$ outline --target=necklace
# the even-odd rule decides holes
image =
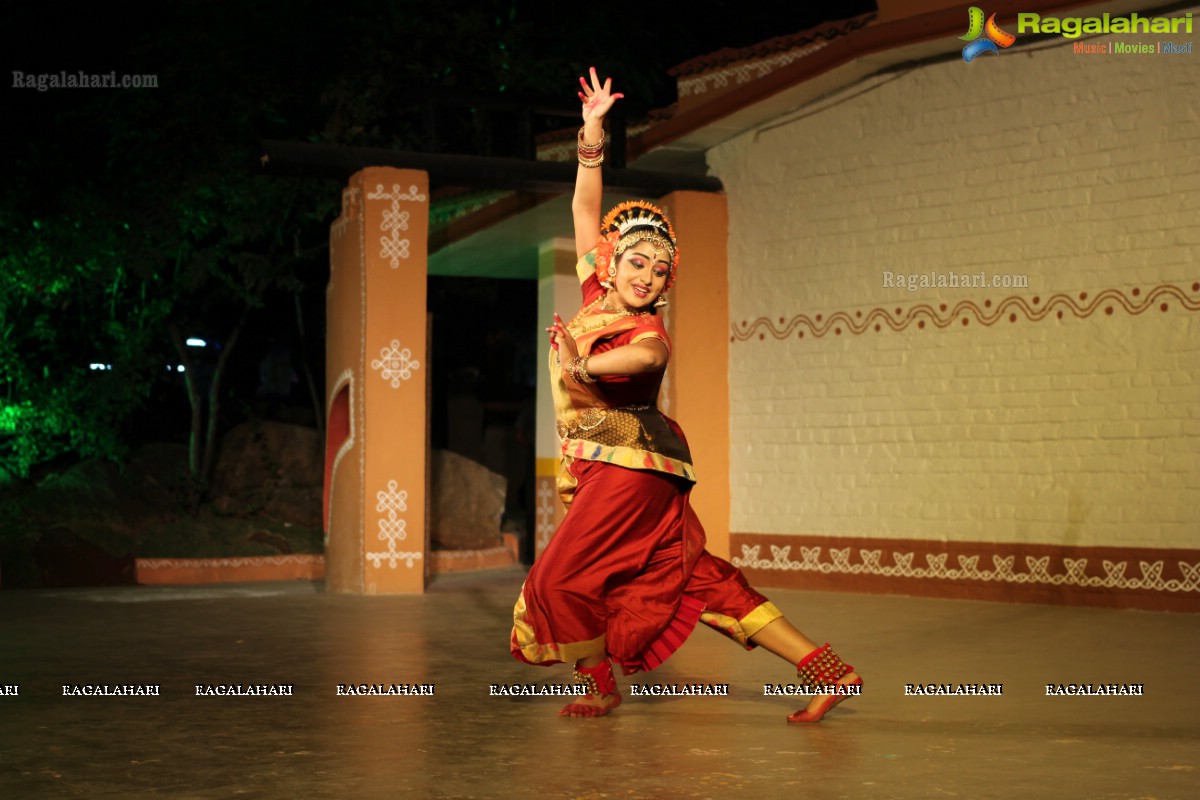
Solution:
[[[614,308],[609,305],[605,295],[601,295],[580,311],[568,326],[569,332],[577,338],[592,332],[606,327],[614,323],[615,319],[650,314],[650,309],[637,311],[621,308]],[[607,314],[616,315],[616,318],[594,314],[598,311]]]
[[[635,311],[627,308],[615,308],[609,305],[607,296],[605,296],[600,306],[600,310],[610,313],[615,313],[622,317],[627,316],[636,316],[648,314],[650,309],[644,309]]]

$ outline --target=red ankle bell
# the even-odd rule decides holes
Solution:
[[[593,696],[599,697],[613,694],[616,690],[616,684],[609,658],[592,667],[575,667],[573,674],[575,683],[584,685],[588,687],[588,693]]]
[[[823,646],[805,656],[797,665],[797,673],[801,684],[824,693],[810,702],[809,706],[794,713],[788,717],[788,723],[808,723],[819,722],[831,709],[850,696],[854,696],[859,692],[850,690],[851,686],[862,687],[862,679],[858,676],[839,686],[838,681],[846,675],[854,672],[853,667],[844,663],[827,643]]]

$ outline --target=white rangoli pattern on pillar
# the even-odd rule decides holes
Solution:
[[[537,491],[537,506],[535,512],[536,528],[535,535],[537,548],[539,552],[547,546],[555,531],[555,510],[553,506],[555,479],[539,479]]]
[[[383,210],[380,241],[381,245],[380,256],[388,261],[392,269],[398,269],[401,261],[410,257],[410,240],[402,237],[401,232],[409,229],[410,211],[400,209],[400,200],[424,202],[427,198],[424,193],[420,193],[416,185],[412,185],[407,193],[402,193],[399,184],[393,184],[392,192],[385,192],[382,184],[378,184],[375,192],[368,194],[368,199],[382,199],[391,201],[391,208]]]
[[[380,568],[384,560],[388,561],[388,566],[394,569],[399,561],[405,561],[408,568],[412,568],[414,560],[422,559],[422,553],[418,551],[401,551],[397,549],[397,543],[405,540],[407,536],[405,520],[398,513],[407,511],[407,491],[397,489],[398,483],[392,479],[387,486],[387,490],[377,492],[377,501],[376,510],[384,515],[378,521],[379,532],[378,539],[387,543],[387,550],[382,552],[366,552],[365,557],[370,560],[375,568]]]
[[[399,388],[400,382],[409,380],[412,376],[412,371],[420,368],[420,361],[413,359],[409,348],[401,348],[399,340],[393,339],[388,347],[382,348],[380,358],[371,361],[372,369],[380,370],[381,376],[385,381],[389,381],[392,388]]]

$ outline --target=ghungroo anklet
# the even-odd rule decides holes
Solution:
[[[800,661],[797,667],[797,672],[800,683],[807,686],[832,686],[843,676],[853,671],[853,667],[844,663],[827,642],[823,647],[811,652]]]
[[[590,695],[597,697],[610,695],[616,692],[616,684],[609,658],[592,667],[574,667],[573,678],[575,683],[586,686]]]

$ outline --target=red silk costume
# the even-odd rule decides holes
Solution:
[[[663,372],[598,378],[596,384],[580,384],[569,379],[552,350],[550,363],[559,433],[564,448],[557,485],[568,512],[552,540],[530,570],[515,608],[510,650],[516,658],[531,664],[547,665],[607,654],[628,674],[657,667],[683,643],[700,620],[749,648],[749,637],[782,614],[766,598],[751,588],[737,568],[705,551],[705,533],[688,500],[696,476],[681,428],[655,408]],[[567,327],[583,357],[653,337],[672,347],[659,315],[604,311],[604,292],[595,275],[595,250],[576,265],[583,289],[583,307]]]

